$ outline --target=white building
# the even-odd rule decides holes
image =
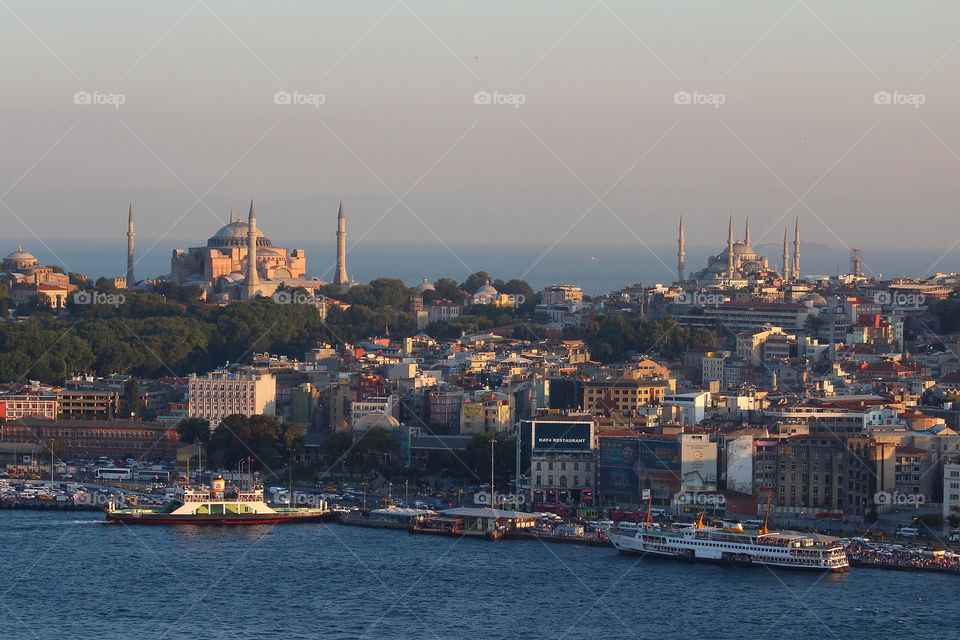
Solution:
[[[711,393],[704,391],[696,392],[669,394],[665,395],[661,404],[665,406],[674,406],[679,407],[682,411],[683,416],[682,423],[689,425],[696,425],[704,420],[707,408],[710,404],[711,398]]]
[[[274,415],[276,411],[276,379],[272,373],[248,370],[237,372],[222,370],[215,370],[203,376],[192,374],[188,380],[188,416],[209,420],[211,428],[217,427],[225,416],[239,414],[249,417],[253,415]]]
[[[540,294],[540,304],[548,306],[553,305],[566,305],[573,302],[580,302],[583,298],[583,292],[581,287],[571,284],[555,285],[545,287]]]
[[[960,517],[960,460],[955,460],[951,462],[944,463],[943,484],[943,494],[942,513],[945,520],[951,516]]]

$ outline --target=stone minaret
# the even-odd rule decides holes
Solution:
[[[677,267],[678,271],[678,281],[682,283],[685,281],[685,240],[683,216],[681,213],[679,224],[678,245],[678,263]]]
[[[790,281],[789,253],[788,248],[788,234],[787,229],[785,226],[783,241],[783,253],[782,257],[783,263],[782,273],[785,281]]]
[[[793,280],[799,281],[801,277],[800,272],[800,242],[799,221],[799,217],[797,215],[795,225],[794,245],[793,268]]]
[[[134,222],[132,208],[132,203],[130,203],[128,213],[127,249],[127,258],[126,281],[128,286],[132,285],[134,281],[134,239],[135,235],[134,228]]]
[[[341,200],[339,208],[337,234],[337,253],[336,270],[333,284],[341,286],[346,286],[349,282],[346,267],[346,222],[342,202]]]
[[[256,217],[253,199],[251,202],[248,223],[248,238],[247,271],[245,283],[246,300],[256,297],[260,293],[259,278],[257,266],[256,225]]]
[[[745,228],[744,244],[749,248],[751,240],[750,237],[750,226],[749,215],[746,215]]]
[[[728,260],[728,268],[727,273],[728,279],[732,280],[734,276],[734,240],[732,218],[732,214],[729,219],[728,228],[728,238],[727,242]]]

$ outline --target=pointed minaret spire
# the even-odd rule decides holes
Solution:
[[[685,281],[685,239],[683,215],[681,213],[679,222],[678,245],[678,281],[682,283]]]
[[[333,284],[343,287],[346,287],[349,283],[346,267],[346,223],[342,200],[339,206],[337,232],[336,234],[337,248],[336,269]]]
[[[727,275],[728,279],[732,280],[734,276],[734,242],[733,221],[733,217],[731,213],[728,224],[728,238],[727,242],[728,262],[728,266]]]
[[[245,283],[246,294],[246,298],[249,299],[256,297],[260,292],[258,269],[257,271],[256,218],[254,202],[255,201],[251,200],[248,221],[248,234],[247,271]]]
[[[134,228],[134,221],[132,207],[130,202],[128,212],[127,250],[127,258],[126,281],[128,286],[132,285],[135,281],[134,274],[134,239],[135,235]]]
[[[789,262],[788,239],[788,232],[786,226],[784,229],[782,262],[782,272],[784,281],[789,281],[791,277]]]
[[[749,247],[751,241],[750,238],[750,223],[749,214],[746,214],[745,229],[744,244]]]
[[[794,245],[793,268],[793,280],[798,281],[800,280],[800,243],[799,220],[799,216],[797,214],[795,224]]]

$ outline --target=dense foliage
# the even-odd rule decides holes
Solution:
[[[603,362],[623,361],[629,354],[658,355],[665,358],[674,358],[680,356],[684,350],[697,347],[713,346],[717,344],[718,336],[716,332],[706,329],[682,327],[671,317],[653,320],[615,315],[610,315],[577,329],[571,330],[569,336],[583,339],[590,350],[593,359]]]

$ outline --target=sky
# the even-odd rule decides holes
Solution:
[[[863,249],[866,263],[892,248],[928,254],[932,268],[957,270],[938,256],[960,240],[955,210],[960,173],[957,71],[960,60],[960,6],[956,2],[684,1],[313,1],[275,3],[201,0],[142,3],[3,0],[0,33],[6,54],[0,61],[4,90],[0,108],[0,219],[7,244],[41,245],[47,239],[123,237],[128,202],[134,202],[139,252],[151,251],[157,241],[183,238],[186,246],[200,244],[227,220],[231,205],[244,212],[255,197],[260,224],[273,239],[332,238],[338,201],[344,201],[353,242],[426,242],[444,250],[458,244],[633,245],[640,252],[675,241],[678,214],[685,215],[688,243],[708,246],[725,240],[727,216],[751,214],[754,243],[776,243],[798,215],[805,242]]]

